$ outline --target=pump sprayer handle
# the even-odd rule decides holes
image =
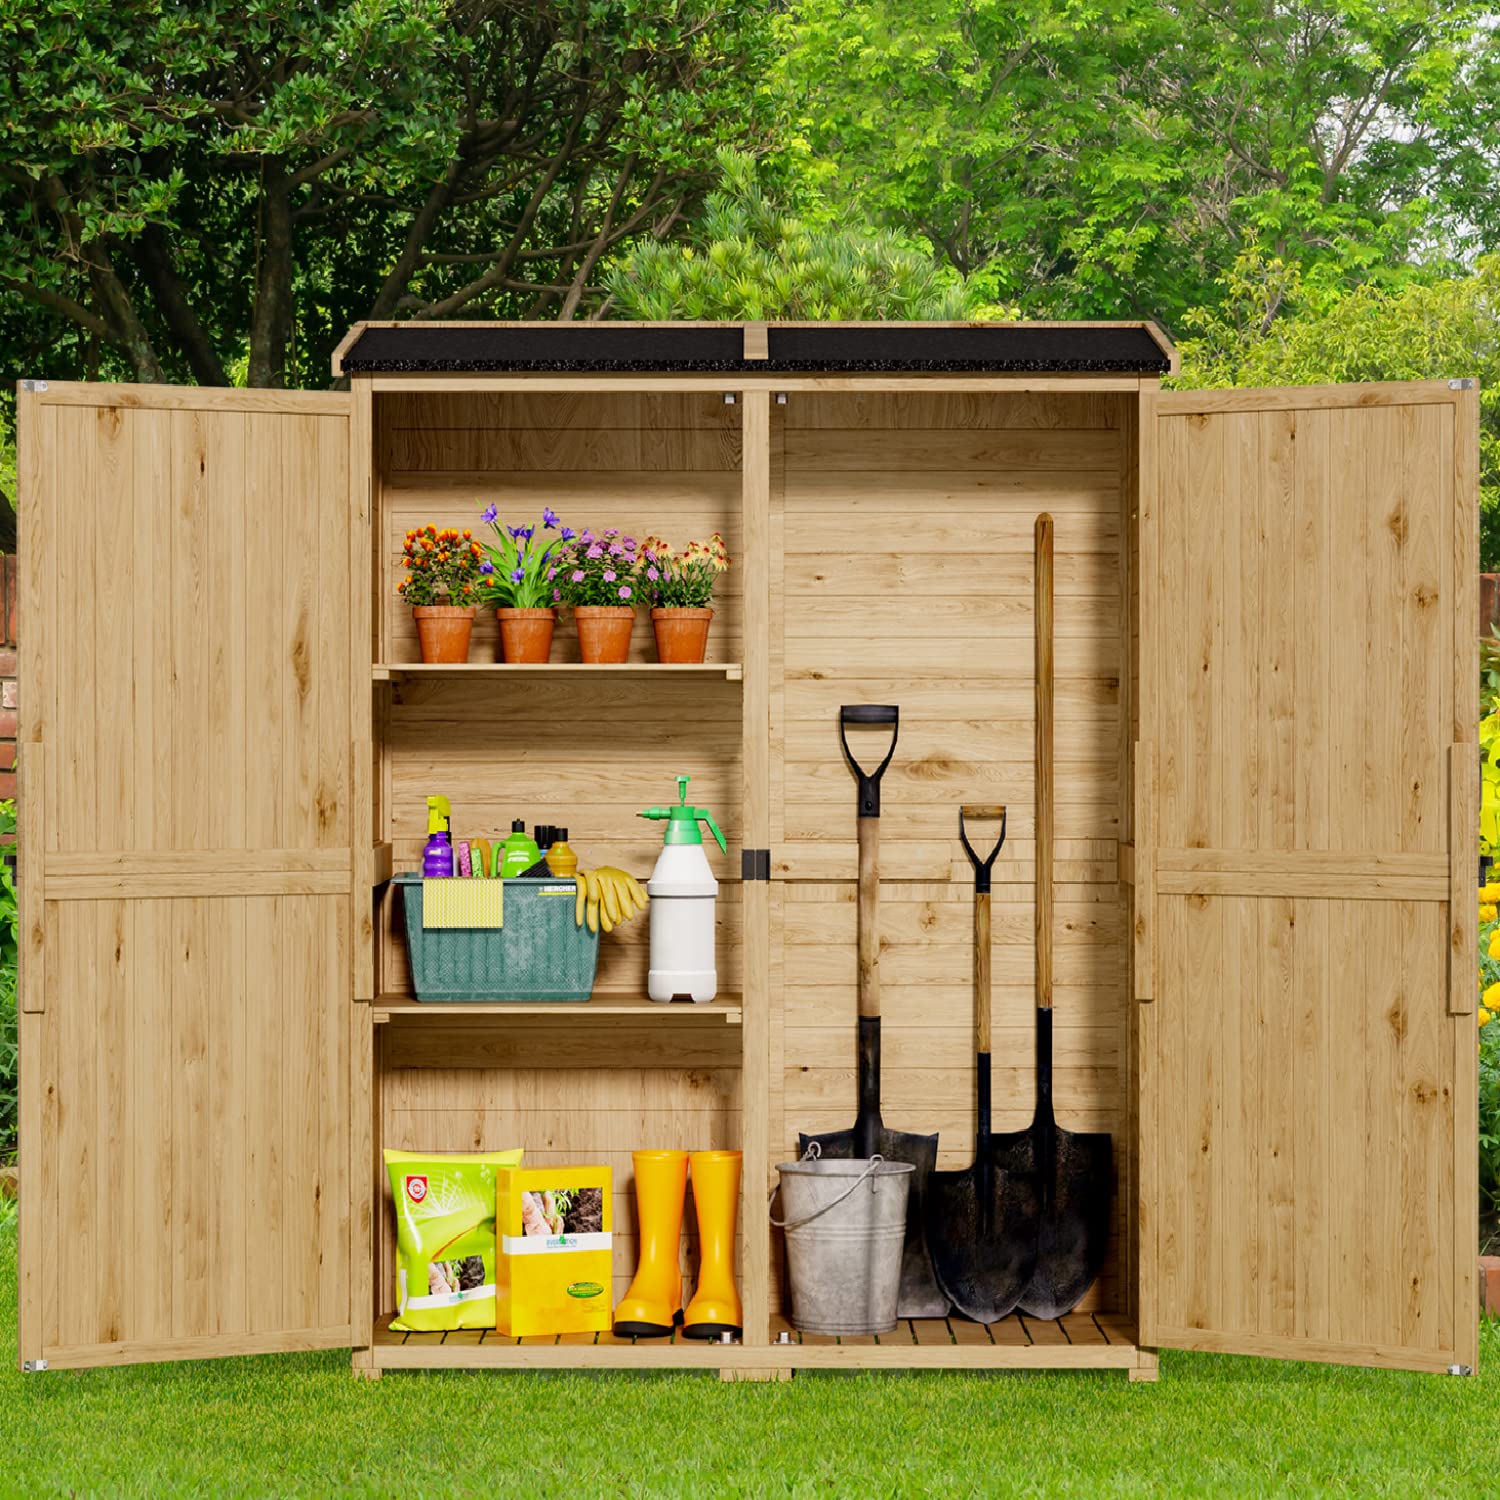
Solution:
[[[724,836],[710,813],[704,809],[694,809],[696,817],[707,824],[722,852],[727,853],[727,844]]]

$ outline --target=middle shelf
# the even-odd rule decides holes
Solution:
[[[473,1018],[478,1017],[565,1017],[572,1012],[590,1020],[622,1016],[634,1021],[691,1022],[736,1026],[742,1024],[742,1006],[739,994],[719,995],[714,1001],[698,1004],[686,1001],[655,1002],[641,995],[595,993],[589,1000],[573,1002],[421,1002],[408,995],[381,995],[373,1002],[372,1017],[376,1025],[419,1017]]]

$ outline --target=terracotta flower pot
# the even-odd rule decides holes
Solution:
[[[635,610],[627,606],[574,606],[573,612],[576,623],[583,662],[593,664],[621,664],[628,660]]]
[[[412,612],[418,633],[423,663],[459,664],[467,661],[475,608],[446,605],[413,606]]]
[[[555,622],[555,611],[550,608],[500,608],[496,610],[500,629],[503,661],[510,664],[545,664],[549,660]]]
[[[663,663],[700,663],[704,662],[708,632],[715,612],[710,608],[675,607],[671,608],[652,608],[651,614],[659,661]]]

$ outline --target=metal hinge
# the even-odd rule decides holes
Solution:
[[[28,1373],[33,1373],[44,1372],[48,1369],[48,1362],[44,1359],[28,1360],[22,1362],[22,1371]]]
[[[1472,1367],[1466,1364],[1460,1364],[1456,1363],[1448,1366],[1447,1373],[1452,1376],[1472,1376],[1474,1372]]]
[[[770,881],[770,852],[768,848],[757,849],[746,848],[742,850],[742,881]]]
[[[1475,389],[1479,383],[1476,378],[1455,378],[1448,381],[1448,388],[1455,391]]]
[[[48,389],[48,382],[44,380],[22,379],[21,384],[22,391],[29,393],[46,393]]]

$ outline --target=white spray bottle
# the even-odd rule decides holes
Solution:
[[[686,805],[687,775],[678,775],[679,805],[669,808],[652,807],[638,814],[646,819],[665,820],[664,846],[648,884],[650,961],[647,992],[652,1001],[666,1002],[682,996],[700,1004],[712,1000],[716,993],[715,926],[717,885],[703,847],[699,821],[706,823],[722,851],[728,852],[724,836],[707,810]]]

